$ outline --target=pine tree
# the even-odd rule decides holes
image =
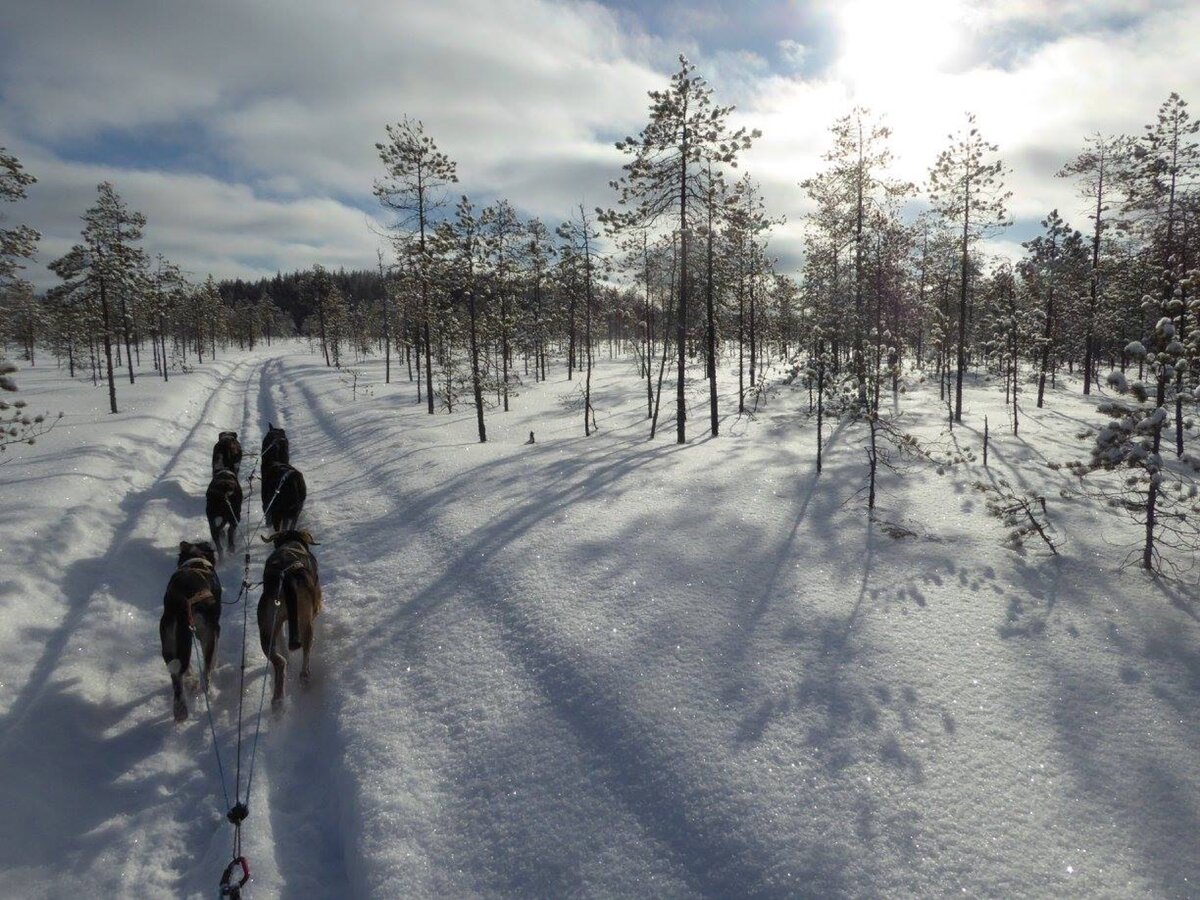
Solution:
[[[677,218],[680,244],[679,260],[677,331],[678,357],[677,386],[677,443],[686,442],[685,375],[689,288],[689,236],[696,206],[702,207],[707,197],[702,176],[708,169],[708,164],[736,166],[737,154],[751,145],[760,132],[743,129],[730,132],[727,123],[733,107],[714,106],[711,88],[695,73],[695,67],[681,54],[679,68],[666,91],[650,91],[650,120],[638,138],[628,137],[616,143],[616,148],[633,157],[624,167],[625,175],[611,185],[619,192],[619,204],[627,209],[623,214],[605,213],[606,221],[632,225],[656,223],[668,214]]]
[[[35,230],[23,224],[10,228],[0,227],[0,300],[7,291],[19,286],[18,274],[23,267],[23,261],[32,259],[40,234]],[[28,187],[36,183],[36,178],[26,172],[17,158],[0,146],[0,202],[16,202],[26,197]],[[0,214],[0,224],[5,218]]]
[[[578,209],[578,215],[559,227],[558,233],[564,244],[561,252],[562,256],[573,269],[576,283],[581,285],[584,299],[584,360],[585,364],[584,415],[585,436],[590,436],[594,414],[591,402],[591,385],[593,358],[592,326],[596,291],[595,286],[597,262],[596,244],[598,233],[581,203]]]
[[[1089,218],[1092,222],[1090,280],[1084,327],[1084,395],[1090,395],[1096,364],[1097,349],[1096,344],[1097,317],[1100,313],[1103,277],[1102,252],[1105,234],[1111,227],[1112,223],[1107,215],[1112,207],[1111,197],[1131,152],[1130,141],[1125,137],[1108,138],[1096,134],[1089,138],[1084,150],[1057,173],[1057,177],[1072,177],[1077,180],[1080,195],[1089,203]]]
[[[431,262],[428,238],[438,212],[446,203],[446,186],[458,182],[455,163],[425,134],[422,122],[405,117],[400,123],[386,127],[388,142],[375,144],[387,175],[375,183],[374,192],[382,205],[398,214],[398,252],[411,256],[421,295],[421,326],[423,330],[429,415],[434,413],[431,336],[430,277]]]
[[[496,300],[497,327],[500,346],[502,401],[503,411],[509,411],[510,357],[510,337],[515,323],[513,296],[516,284],[518,246],[524,229],[513,206],[507,200],[502,200],[484,209],[480,216],[482,244],[490,270],[491,291]]]
[[[112,346],[112,299],[118,298],[126,312],[122,319],[126,322],[127,346],[129,333],[126,300],[138,291],[145,265],[145,255],[136,242],[140,241],[146,218],[139,213],[130,211],[109,182],[98,185],[98,201],[84,215],[83,244],[77,245],[63,257],[51,264],[50,268],[66,281],[71,293],[82,291],[85,297],[90,295],[98,300],[111,412],[118,413],[115,385]],[[130,378],[133,382],[132,363],[130,359]]]
[[[1198,323],[1187,323],[1187,300],[1182,284],[1187,266],[1185,255],[1188,194],[1194,192],[1200,183],[1200,121],[1192,119],[1179,95],[1173,92],[1160,107],[1155,123],[1146,126],[1144,133],[1134,147],[1127,182],[1127,197],[1124,209],[1129,221],[1146,237],[1158,267],[1158,291],[1164,308],[1183,337]],[[1182,406],[1184,367],[1176,369],[1176,453],[1182,456],[1184,428]]]
[[[962,388],[965,365],[967,312],[969,299],[970,253],[974,243],[989,232],[1009,224],[1005,206],[1012,193],[1004,190],[1003,180],[1004,168],[1000,159],[989,159],[998,149],[997,145],[984,141],[975,124],[975,115],[968,113],[966,127],[957,134],[950,136],[951,146],[941,152],[930,172],[929,190],[932,207],[949,223],[954,223],[960,232],[959,303],[957,337],[957,365],[954,408],[954,421],[962,421]]]
[[[456,207],[454,221],[446,224],[439,235],[440,243],[450,258],[450,293],[465,298],[468,314],[468,331],[471,372],[471,386],[476,411],[479,442],[486,443],[487,437],[484,417],[483,368],[484,317],[481,305],[479,262],[484,252],[480,238],[480,223],[468,198],[462,195]]]
[[[1080,233],[1070,228],[1062,219],[1057,210],[1053,210],[1041,223],[1044,234],[1022,244],[1030,254],[1021,271],[1026,281],[1043,300],[1043,331],[1040,341],[1040,360],[1037,399],[1037,408],[1043,408],[1047,377],[1050,371],[1051,356],[1055,352],[1059,337],[1057,333],[1059,313],[1055,308],[1056,294],[1061,305],[1073,292],[1073,276],[1077,276],[1083,263],[1085,251]]]
[[[549,332],[546,297],[550,265],[555,252],[548,230],[540,220],[533,218],[526,223],[526,237],[523,249],[525,273],[529,294],[529,337],[534,356],[535,379],[546,379],[546,361]]]
[[[1166,406],[1167,388],[1175,378],[1177,367],[1185,361],[1185,348],[1178,335],[1166,304],[1147,294],[1142,301],[1143,312],[1158,319],[1146,342],[1132,342],[1126,351],[1132,356],[1143,359],[1156,387],[1153,395],[1141,381],[1130,384],[1123,374],[1115,371],[1109,375],[1108,382],[1123,398],[1101,403],[1097,410],[1113,420],[1097,432],[1090,469],[1131,469],[1135,473],[1118,488],[1100,492],[1101,496],[1140,520],[1145,527],[1140,565],[1147,570],[1154,569],[1161,556],[1159,546],[1165,535],[1169,546],[1189,554],[1194,553],[1200,544],[1192,501],[1195,495],[1194,487],[1186,496],[1165,490],[1171,481],[1178,481],[1178,475],[1165,464],[1161,454],[1161,436],[1169,417]]]
[[[865,302],[867,279],[865,255],[867,250],[871,222],[877,215],[894,207],[894,201],[912,192],[912,186],[886,177],[886,173],[893,160],[887,142],[891,135],[890,129],[874,118],[868,109],[856,106],[849,114],[835,121],[831,129],[835,145],[824,157],[831,165],[830,177],[845,209],[844,218],[851,226],[854,311],[853,330],[854,370],[859,382],[860,405],[866,406],[867,369],[864,335],[869,326]]]

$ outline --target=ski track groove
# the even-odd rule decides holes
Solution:
[[[184,462],[189,446],[206,425],[213,407],[217,405],[223,390],[249,362],[244,360],[223,376],[202,408],[199,419],[188,431],[179,446],[150,484],[136,494],[133,506],[113,527],[113,536],[102,556],[75,563],[64,574],[63,581],[94,584],[95,588],[85,591],[65,590],[65,596],[78,596],[82,598],[70,606],[32,671],[22,692],[14,701],[0,726],[0,750],[5,749],[9,741],[43,693],[50,675],[60,660],[67,641],[75,632],[91,604],[94,594],[107,585],[104,574],[110,570],[114,558],[125,549],[140,517],[146,510],[150,501],[157,499],[163,486],[177,474],[175,470]],[[79,573],[71,571],[81,566]]]
[[[659,749],[643,738],[654,733],[582,660],[577,660],[539,636],[544,629],[510,597],[509,576],[486,574],[497,563],[501,550],[544,519],[594,494],[605,479],[570,479],[552,495],[543,494],[487,525],[482,540],[472,542],[466,550],[440,528],[431,506],[408,493],[361,455],[344,426],[340,429],[303,377],[294,381],[314,419],[344,460],[356,459],[376,491],[393,499],[400,508],[397,516],[412,540],[426,542],[442,574],[404,604],[401,615],[414,617],[451,582],[472,584],[465,593],[490,600],[473,608],[495,628],[506,651],[591,758],[612,796],[623,804],[643,829],[669,856],[673,869],[693,893],[706,896],[771,895],[778,891],[763,883],[764,875],[783,862],[776,850],[739,827],[740,816],[712,812],[723,804],[740,807],[718,772],[694,759],[692,773],[677,766],[672,749]],[[836,892],[846,889],[821,853],[815,853],[810,873],[789,862],[792,873],[813,887],[822,886]],[[403,631],[404,652],[419,656],[422,651],[410,630]],[[608,466],[625,470],[645,464],[647,460],[622,458]],[[672,444],[663,453],[678,452]]]
[[[175,536],[160,525],[185,520],[184,537],[197,519],[203,523],[202,502],[184,485],[208,483],[209,430],[233,424],[217,420],[248,397],[256,361],[242,359],[223,372],[214,372],[215,381],[195,414],[185,411],[205,393],[198,391],[181,412],[195,419],[181,436],[146,486],[124,494],[104,549],[98,555],[76,561],[63,572],[59,587],[64,597],[76,597],[50,635],[28,681],[0,725],[0,764],[12,769],[24,754],[34,752],[77,759],[95,787],[86,805],[68,820],[69,829],[48,827],[61,810],[28,823],[54,838],[32,845],[56,856],[58,880],[29,887],[43,896],[67,896],[87,882],[124,892],[148,888],[137,880],[155,862],[144,853],[155,839],[170,842],[159,848],[161,856],[178,858],[180,845],[198,850],[211,842],[213,813],[220,805],[208,734],[195,728],[203,723],[199,693],[191,694],[192,722],[186,729],[173,726],[169,714],[169,687],[158,663],[156,627],[133,636],[139,649],[125,654],[125,671],[115,667],[113,676],[138,682],[119,686],[118,691],[137,693],[143,684],[154,684],[149,693],[130,701],[94,709],[81,698],[71,698],[69,711],[59,710],[76,678],[53,680],[56,671],[73,672],[64,654],[69,642],[111,644],[112,637],[100,632],[112,622],[88,620],[113,599],[129,603],[139,610],[134,622],[158,621],[161,581],[132,574],[145,571],[146,553],[163,558],[162,568],[169,568]],[[173,783],[170,802],[147,823],[144,813],[127,805],[146,785]],[[97,853],[89,830],[125,819],[131,841]],[[145,771],[146,762],[166,751],[162,766],[184,747],[195,761],[184,782],[162,770]],[[194,868],[182,860],[170,870],[171,893],[180,895]],[[62,786],[44,785],[49,810],[56,804],[52,794]],[[139,769],[133,788],[125,785],[120,775]],[[139,652],[147,658],[130,666],[128,657]],[[133,724],[121,721],[134,714]],[[226,845],[223,829],[218,843]]]
[[[340,898],[354,895],[346,859],[344,810],[341,804],[345,777],[336,716],[326,692],[327,680],[334,671],[333,660],[353,658],[331,633],[331,622],[350,599],[336,594],[338,545],[330,540],[328,550],[317,550],[327,605],[317,623],[310,686],[302,687],[298,679],[301,656],[298,650],[289,654],[284,709],[272,714],[269,698],[263,716],[271,721],[264,728],[255,780],[262,779],[258,803],[266,806],[274,838],[271,850],[280,877],[279,898]],[[298,413],[303,408],[291,405],[287,371],[282,358],[276,358],[265,368],[258,399],[260,434],[269,421],[288,430],[292,462],[304,476],[309,490],[300,526],[314,531],[318,541],[323,541],[322,482],[312,476],[312,443]],[[269,677],[256,638],[248,643],[247,655],[263,663],[263,678]],[[257,605],[258,590],[246,598]],[[255,511],[261,514],[261,501]]]

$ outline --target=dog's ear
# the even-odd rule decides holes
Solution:
[[[299,534],[304,543],[308,546],[320,546],[319,542],[316,541],[308,530],[301,530]]]
[[[272,543],[279,535],[279,531],[268,536],[262,536],[261,539],[264,543]]]
[[[189,542],[185,541],[181,541],[179,545],[179,549],[180,553],[185,553],[189,551],[192,546]]]

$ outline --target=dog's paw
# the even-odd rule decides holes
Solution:
[[[189,710],[185,703],[181,702],[177,702],[174,706],[173,713],[175,722],[180,723],[186,721],[189,716]]]

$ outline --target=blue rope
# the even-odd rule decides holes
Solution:
[[[191,624],[190,628],[192,636],[193,650],[197,657],[197,665],[201,680],[206,703],[207,715],[213,742],[214,753],[216,757],[220,780],[226,807],[230,806],[229,802],[225,775],[219,749],[209,694],[209,680],[203,664],[203,647],[198,644],[195,626]]]
[[[255,731],[247,783],[246,796],[248,802],[252,783],[261,728],[262,713],[265,703],[265,695],[267,682],[271,676],[272,663],[271,658],[274,646],[280,606],[280,598],[279,593],[282,589],[282,581],[282,574],[276,591],[275,612],[272,621],[271,635],[268,646],[267,659],[268,670],[264,673],[260,694],[260,700],[256,718]]]

